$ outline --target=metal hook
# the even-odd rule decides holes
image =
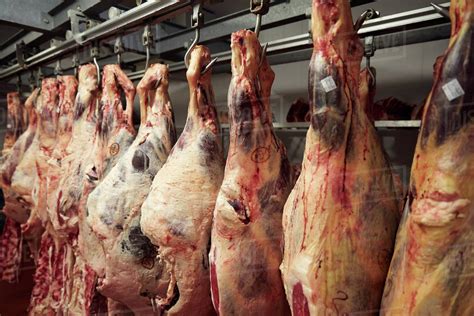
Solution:
[[[114,46],[114,52],[117,56],[117,61],[118,65],[121,65],[121,55],[124,51],[122,37],[120,36],[118,36],[115,41]]]
[[[266,56],[268,45],[268,43],[265,43],[262,48],[261,55],[260,54],[259,69],[263,64],[263,62]]]
[[[370,61],[372,56],[373,57],[375,53],[374,36],[369,36],[365,38],[364,44],[364,55],[366,59],[366,67],[370,76],[372,81],[371,82],[372,85],[375,85],[376,81],[376,76],[372,70]]]
[[[186,52],[184,59],[185,64],[186,68],[189,68],[189,63],[190,55],[192,51],[195,47],[199,41],[200,37],[200,27],[202,26],[203,22],[203,16],[201,10],[201,3],[199,3],[193,6],[193,12],[191,20],[191,28],[195,28],[195,37],[193,41]]]
[[[54,69],[54,73],[56,76],[64,74],[63,73],[63,71],[61,66],[61,62],[59,59],[56,61],[56,65]]]
[[[216,57],[210,61],[204,68],[201,72],[201,76],[205,75],[212,67],[217,61],[218,59],[218,57]]]
[[[146,57],[145,70],[149,68],[148,67],[150,62],[150,49],[153,45],[154,41],[153,36],[153,32],[152,34],[150,25],[146,25],[142,36],[142,43],[145,48],[146,52]]]
[[[362,26],[365,22],[365,21],[380,17],[380,12],[370,8],[362,13],[360,17],[359,17],[354,25],[354,28],[356,32],[358,32]]]
[[[430,3],[430,4],[434,9],[434,10],[445,18],[450,20],[450,15],[449,10],[439,5],[434,3]]]
[[[258,39],[260,31],[261,28],[262,16],[268,13],[269,9],[269,5],[270,1],[268,0],[250,0],[250,12],[254,13],[256,16],[256,20],[255,33]]]
[[[18,75],[17,82],[17,92],[20,93],[21,93],[22,83],[21,75]]]
[[[78,73],[79,59],[77,55],[77,53],[75,53],[74,55],[73,53],[72,60],[72,66],[74,69],[74,74],[77,78]]]
[[[157,89],[160,85],[162,81],[162,78],[159,78],[155,84],[154,87],[154,89]]]
[[[99,49],[97,45],[98,44],[94,45],[93,45],[91,49],[91,56],[93,57],[93,61],[96,67],[97,73],[98,86],[99,84],[100,86],[100,68],[97,61],[97,57],[99,56]]]

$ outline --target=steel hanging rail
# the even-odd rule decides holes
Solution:
[[[375,49],[381,49],[437,40],[449,38],[451,27],[440,14],[436,13],[432,7],[427,7],[419,9],[395,14],[369,20],[361,27],[358,33],[362,38],[368,36],[374,36]],[[270,64],[274,65],[307,60],[311,57],[312,51],[312,43],[311,36],[307,33],[297,35],[269,42],[268,43],[267,53]],[[217,67],[224,64],[229,64],[231,59],[231,50],[213,54],[213,57],[218,57]],[[170,72],[184,71],[186,69],[183,62],[170,63]],[[128,75],[131,80],[138,80],[142,78],[144,70],[129,73]],[[449,9],[449,1],[440,5]],[[425,23],[432,23],[432,26],[426,26]],[[215,26],[206,26],[202,29],[210,28]]]
[[[159,1],[149,1],[127,11],[114,19],[108,20],[83,32],[76,34],[73,38],[69,39],[24,60],[26,69],[28,68],[40,65],[54,60],[72,51],[76,48],[91,42],[114,36],[116,33],[133,31],[133,27],[143,24],[145,20],[153,19],[153,23],[158,23],[192,9],[192,4],[197,2],[192,0],[163,0]],[[4,79],[13,76],[17,73],[26,70],[18,63],[0,72],[0,79]]]

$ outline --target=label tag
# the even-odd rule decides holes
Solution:
[[[12,128],[12,125],[11,124],[7,124],[6,126],[8,129]]]
[[[463,89],[457,79],[453,79],[444,85],[443,86],[442,88],[445,94],[449,101],[452,101],[465,94],[464,90]]]
[[[337,86],[332,76],[328,76],[320,81],[326,93],[330,92],[336,89],[337,87]]]

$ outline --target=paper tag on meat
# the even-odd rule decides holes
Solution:
[[[325,92],[327,93],[332,91],[336,89],[337,87],[337,86],[332,76],[328,76],[320,81],[322,85]]]
[[[445,94],[449,101],[452,101],[465,94],[465,93],[458,80],[457,79],[453,79],[444,85],[443,86],[442,88]]]

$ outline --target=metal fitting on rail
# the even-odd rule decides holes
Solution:
[[[270,1],[268,0],[250,0],[250,12],[256,15],[257,19],[256,20],[255,32],[258,38],[260,32],[261,26],[262,16],[268,13]]]

